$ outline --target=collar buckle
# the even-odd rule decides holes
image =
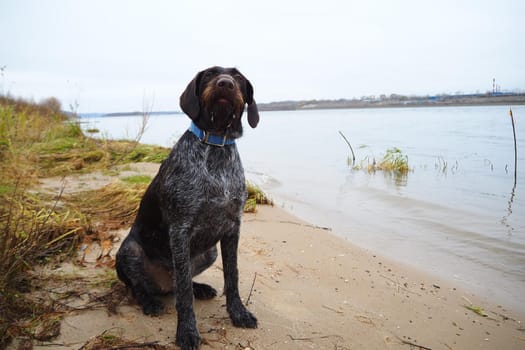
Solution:
[[[207,131],[203,131],[204,135],[202,139],[199,138],[201,142],[203,142],[209,145],[217,146],[220,147],[224,147],[226,143],[227,139],[226,135],[222,136],[222,140],[220,135],[213,135]],[[211,140],[210,138],[211,135]]]

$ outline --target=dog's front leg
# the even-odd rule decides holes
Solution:
[[[247,310],[242,303],[239,295],[238,286],[237,252],[239,239],[239,232],[240,224],[237,224],[233,232],[226,234],[221,240],[221,251],[223,264],[224,282],[224,288],[226,296],[227,306],[227,310],[233,323],[236,327],[251,328],[257,328],[257,320],[255,316]]]
[[[193,350],[199,348],[201,338],[197,329],[195,316],[193,308],[193,293],[191,269],[189,234],[188,230],[184,230],[179,227],[170,227],[170,244],[173,257],[174,273],[174,287],[176,300],[177,322],[176,344],[183,350]]]

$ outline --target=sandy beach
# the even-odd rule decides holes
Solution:
[[[198,281],[208,283],[219,290],[219,296],[210,301],[194,301],[199,330],[203,339],[202,349],[440,349],[448,350],[473,349],[523,349],[525,345],[525,327],[520,323],[525,318],[502,305],[498,305],[416,269],[393,262],[375,253],[357,247],[324,228],[315,227],[294,217],[278,207],[258,206],[257,213],[244,215],[242,227],[239,260],[241,297],[258,318],[260,328],[252,330],[234,328],[227,316],[222,288],[222,273],[220,260],[211,268],[198,277]],[[95,337],[109,332],[138,343],[156,342],[163,345],[173,345],[176,328],[176,314],[172,297],[164,298],[167,312],[159,317],[145,316],[129,296],[119,301],[112,315],[105,307],[82,308],[84,299],[77,296],[68,302],[79,309],[67,312],[61,324],[60,335],[55,339],[35,345],[35,349],[79,349]],[[111,261],[126,230],[120,230],[111,249],[99,249],[94,259],[84,259],[83,267],[68,264],[41,272],[56,276],[71,270],[85,275],[101,273],[102,260]],[[147,172],[154,172],[155,167],[149,167]],[[465,306],[480,310],[479,314]]]

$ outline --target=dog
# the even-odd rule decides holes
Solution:
[[[145,314],[158,316],[163,310],[163,304],[157,297],[174,291],[176,302],[177,322],[176,343],[183,350],[199,348],[201,338],[197,328],[192,299],[209,299],[217,296],[217,291],[209,285],[193,282],[192,278],[205,270],[214,263],[218,254],[217,245],[220,241],[227,311],[234,326],[248,328],[257,328],[257,319],[241,302],[238,289],[237,249],[239,241],[241,218],[247,194],[243,168],[235,142],[243,133],[241,117],[247,104],[248,124],[254,129],[260,121],[251,83],[235,68],[225,68],[216,66],[200,71],[188,85],[180,98],[180,108],[191,118],[191,126],[180,138],[150,184],[141,200],[136,218],[116,257],[116,269],[118,277],[128,287]]]

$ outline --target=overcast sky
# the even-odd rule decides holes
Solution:
[[[142,110],[144,98],[156,110],[178,110],[178,99],[186,85],[198,71],[212,65],[236,66],[252,81],[257,101],[264,102],[293,99],[336,99],[395,93],[406,94],[426,94],[486,91],[492,89],[492,78],[505,90],[525,90],[525,0],[445,0],[435,1],[413,0],[390,1],[386,0],[256,1],[76,1],[0,0],[0,67],[6,66],[0,81],[0,93],[38,99],[56,95],[67,110],[70,104],[78,104],[79,113]]]

